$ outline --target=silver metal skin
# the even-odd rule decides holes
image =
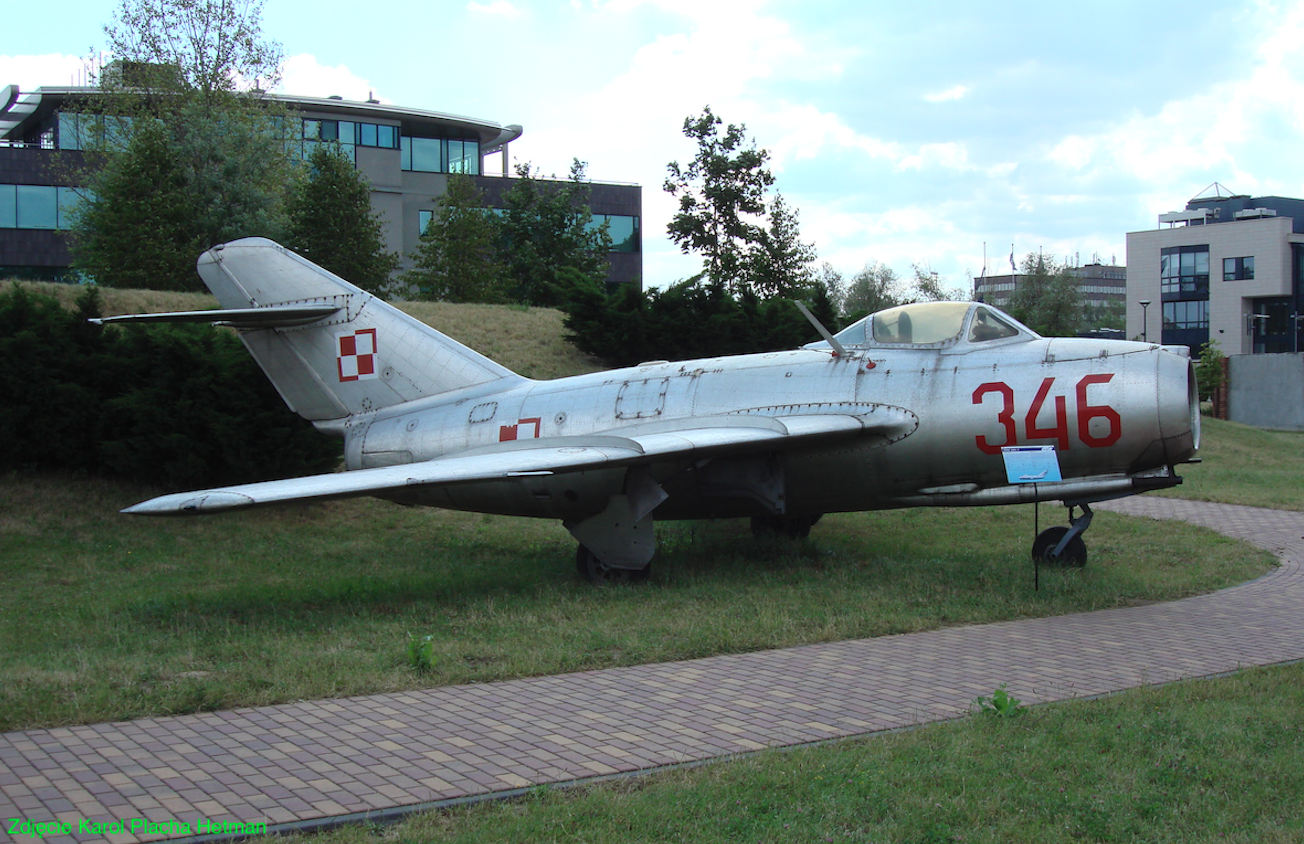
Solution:
[[[643,570],[655,551],[653,520],[749,517],[774,525],[809,525],[823,513],[921,506],[983,505],[1058,500],[1075,506],[1181,483],[1172,468],[1193,458],[1199,446],[1199,414],[1194,372],[1186,350],[1134,342],[1040,337],[1008,316],[979,303],[919,303],[873,315],[826,340],[798,350],[640,366],[549,381],[525,379],[266,239],[248,238],[214,248],[199,258],[199,272],[223,310],[168,315],[177,319],[208,318],[238,327],[243,341],[292,410],[344,439],[347,472],[162,496],[123,511],[151,515],[202,514],[284,502],[370,495],[406,504],[562,520],[594,560],[614,569]],[[1001,448],[1016,445],[1055,445],[1062,482],[1009,484]]]

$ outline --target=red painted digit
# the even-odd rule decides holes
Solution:
[[[1112,373],[1085,376],[1077,384],[1076,393],[1078,416],[1078,436],[1087,446],[1095,448],[1112,446],[1121,438],[1122,432],[1121,418],[1117,411],[1108,405],[1095,406],[1087,404],[1087,389],[1089,385],[1108,383],[1114,377]],[[1101,437],[1093,436],[1090,430],[1090,421],[1096,418],[1103,418],[1109,421],[1109,434]]]
[[[1026,418],[1026,435],[1029,440],[1056,437],[1060,450],[1069,449],[1069,429],[1067,416],[1066,397],[1057,395],[1054,400],[1055,412],[1055,427],[1045,428],[1038,427],[1037,419],[1040,414],[1049,391],[1055,379],[1047,376],[1036,394]]]
[[[997,417],[998,421],[1005,427],[1006,439],[1004,443],[996,444],[990,443],[985,435],[980,435],[975,437],[978,447],[985,453],[995,455],[1000,453],[1003,446],[1015,445],[1017,439],[1017,435],[1014,418],[1014,396],[1012,388],[1003,382],[990,382],[980,385],[974,392],[972,398],[972,404],[979,405],[983,403],[985,395],[993,392],[1000,393],[1003,397],[1003,406]]]

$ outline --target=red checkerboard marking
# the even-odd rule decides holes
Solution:
[[[337,357],[339,377],[340,382],[374,379],[378,377],[377,360],[378,349],[377,338],[377,330],[373,328],[359,330],[352,333],[337,335],[338,347]]]

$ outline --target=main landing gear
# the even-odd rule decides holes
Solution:
[[[778,537],[795,540],[804,539],[809,536],[812,526],[822,518],[822,514],[811,516],[803,516],[787,517],[783,516],[753,517],[751,521],[751,530],[755,538]]]
[[[604,585],[616,583],[634,583],[646,581],[651,573],[651,562],[640,569],[628,569],[616,567],[603,562],[590,549],[583,545],[579,545],[577,551],[577,569],[580,576],[587,581],[595,585]]]
[[[1064,567],[1084,567],[1087,561],[1087,550],[1082,535],[1091,523],[1093,513],[1087,504],[1069,505],[1069,518],[1070,526],[1056,526],[1047,529],[1038,534],[1032,546],[1032,557],[1036,563]],[[1074,519],[1073,512],[1076,505],[1081,507],[1082,515]]]

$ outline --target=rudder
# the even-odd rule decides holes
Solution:
[[[339,308],[334,313],[306,324],[285,324],[241,329],[241,339],[291,409],[312,422],[336,419],[500,379],[521,379],[511,371],[265,237],[247,238],[213,247],[198,258],[197,272],[225,310],[301,305],[328,304]]]

